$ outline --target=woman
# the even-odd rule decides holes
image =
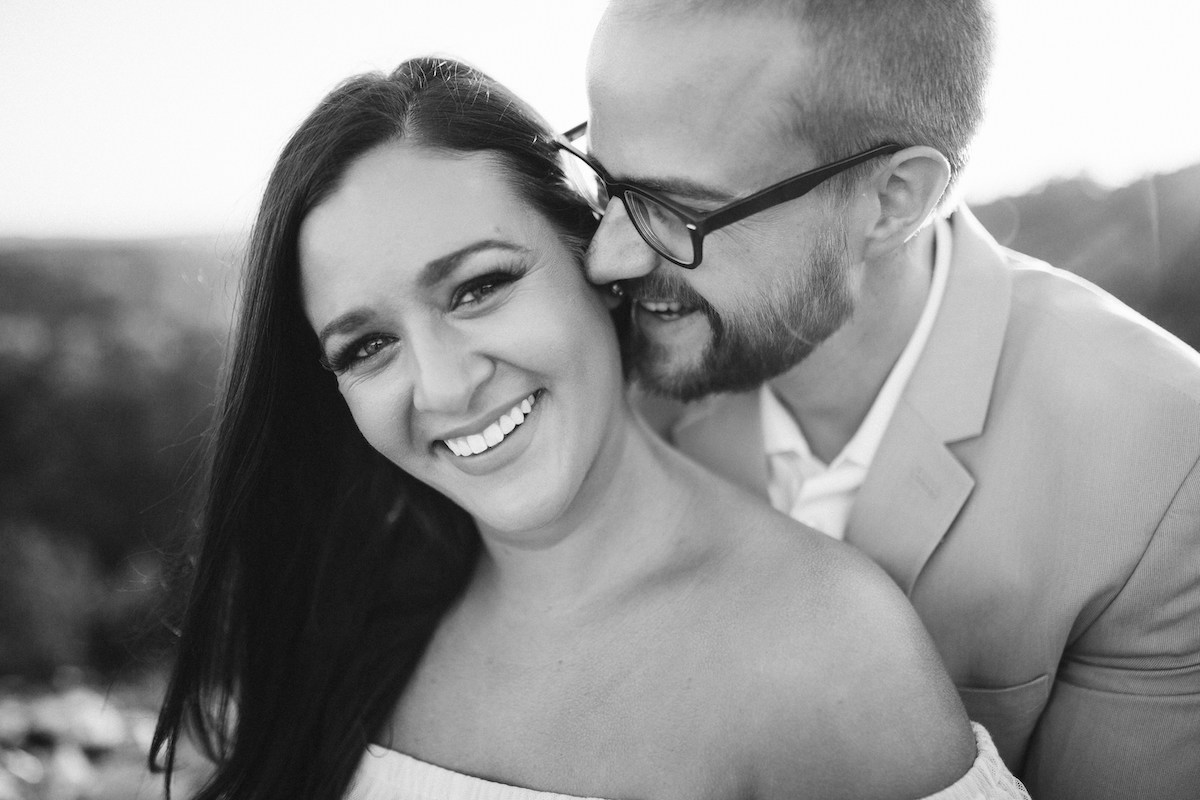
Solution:
[[[649,434],[626,405],[617,336],[600,293],[585,282],[579,262],[595,220],[563,180],[553,138],[534,114],[488,77],[452,62],[418,58],[387,76],[360,76],[331,93],[289,141],[270,180],[253,237],[240,326],[216,434],[199,555],[176,666],[152,749],[152,762],[165,747],[168,771],[183,727],[189,726],[219,767],[200,797],[549,798],[923,797],[1021,796],[979,728],[978,751],[954,691],[914,614],[885,575],[846,547],[804,529],[688,462]]]

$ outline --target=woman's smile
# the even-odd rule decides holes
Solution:
[[[469,458],[486,452],[502,443],[514,430],[522,425],[531,413],[541,391],[538,390],[516,403],[497,419],[476,433],[448,437],[440,440],[456,457]]]

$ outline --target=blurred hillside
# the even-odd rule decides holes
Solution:
[[[92,668],[108,674],[131,664],[156,603],[162,550],[182,523],[188,465],[206,421],[229,312],[224,288],[232,259],[220,257],[213,241],[71,242],[8,240],[0,243],[0,553],[0,673],[44,679],[63,664]]]
[[[137,242],[1,241],[0,253],[0,800],[123,800],[161,796],[161,782],[146,773],[145,759],[162,690],[157,674],[170,643],[161,620],[165,555],[179,548],[198,439],[205,428],[228,323],[235,256],[215,240]],[[192,764],[174,781],[181,796],[189,796],[204,773],[194,756],[184,758]]]
[[[1034,193],[972,208],[974,213],[1002,244],[1084,277],[1109,291],[1195,348],[1200,350],[1200,164],[1174,173],[1150,177],[1125,187],[1109,191],[1086,179],[1055,182]]]

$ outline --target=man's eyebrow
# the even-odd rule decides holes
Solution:
[[[627,181],[631,185],[644,188],[659,193],[692,200],[718,202],[729,202],[737,199],[737,195],[722,191],[706,185],[682,178],[655,178],[651,177]]]
[[[522,254],[528,252],[526,248],[504,240],[490,239],[475,242],[429,262],[423,267],[418,278],[418,283],[423,289],[436,285],[447,278],[470,256],[481,251],[496,249]],[[327,340],[332,336],[349,332],[371,321],[375,315],[369,308],[359,307],[340,315],[325,325],[318,334],[321,350],[325,350]]]
[[[476,253],[487,250],[496,249],[519,253],[529,252],[525,248],[508,241],[495,239],[488,239],[475,242],[446,255],[428,262],[422,270],[418,279],[419,285],[424,288],[433,286],[443,281],[459,267],[467,258]]]
[[[740,199],[738,194],[723,191],[687,178],[677,177],[633,176],[610,173],[610,177],[615,181],[654,192],[692,200],[725,203]],[[606,169],[605,162],[589,147],[585,149],[587,155],[602,171]]]

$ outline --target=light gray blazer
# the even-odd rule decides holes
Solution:
[[[1001,249],[965,208],[952,216],[953,251],[946,295],[928,345],[904,393],[852,512],[845,538],[879,563],[905,591],[929,630],[971,716],[989,728],[1010,768],[1027,782],[1034,799],[1200,798],[1200,365],[1198,354],[1094,286],[1068,274]],[[715,396],[688,407],[664,427],[669,440],[693,458],[766,498],[767,477],[757,393]]]

